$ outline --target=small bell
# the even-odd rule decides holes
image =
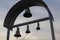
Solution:
[[[25,33],[28,33],[26,34],[30,33],[29,26],[30,25],[27,25],[27,29]]]
[[[20,32],[18,27],[17,30],[14,36],[15,37],[21,37]]]
[[[39,23],[37,23],[37,27],[36,30],[40,30]]]
[[[32,15],[28,7],[25,11],[26,12],[22,15],[27,18],[33,17],[32,16]]]

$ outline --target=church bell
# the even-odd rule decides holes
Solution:
[[[27,25],[27,29],[25,33],[28,33],[26,34],[30,33],[29,26],[30,25]]]
[[[26,10],[25,8],[25,13],[22,15],[27,18],[33,17],[32,16],[32,15],[28,7]]]
[[[15,37],[21,37],[21,35],[18,27],[17,26],[17,30],[14,36]]]
[[[39,23],[38,21],[36,30],[40,30]]]

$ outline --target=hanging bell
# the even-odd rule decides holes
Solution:
[[[21,35],[18,27],[17,30],[14,36],[15,37],[21,37]]]
[[[27,18],[33,17],[32,16],[32,15],[28,7],[25,11],[26,12],[22,15]]]
[[[37,27],[36,30],[40,30],[39,23],[37,23]]]
[[[30,33],[29,26],[30,25],[27,25],[27,29],[25,33],[28,33],[26,34]]]

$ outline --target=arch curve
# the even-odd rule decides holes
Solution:
[[[25,9],[28,7],[35,6],[41,6],[45,8],[46,8],[47,12],[48,12],[49,16],[51,19],[52,21],[53,19],[53,17],[48,7],[45,3],[44,1],[40,0],[28,0],[30,1],[26,0],[22,0],[22,1],[17,2],[9,11],[6,16],[4,21],[4,25],[2,26],[9,28],[12,26],[13,26],[13,25],[15,21],[15,20],[20,13]]]

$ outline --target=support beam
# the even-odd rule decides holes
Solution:
[[[9,40],[10,34],[10,30],[8,28],[7,33],[7,39],[5,40]]]
[[[52,39],[52,40],[56,40],[55,39],[54,29],[52,20],[50,20],[51,29]]]
[[[43,21],[50,20],[50,17],[48,17],[40,19],[27,22],[15,25],[14,24],[11,28],[17,27],[20,26],[26,25],[34,23]]]

